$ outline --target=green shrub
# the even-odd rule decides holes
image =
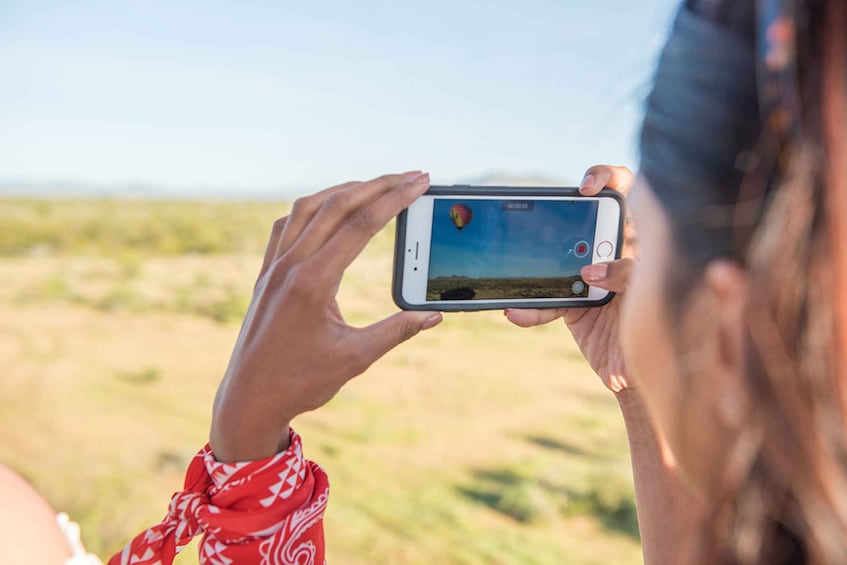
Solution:
[[[233,323],[240,322],[243,318],[249,305],[250,300],[250,296],[237,292],[232,289],[227,289],[226,295],[201,306],[197,309],[197,313],[221,323]]]
[[[638,534],[637,514],[633,491],[630,483],[615,475],[605,475],[594,479],[586,491],[575,493],[567,499],[565,506],[565,515],[591,515],[598,519],[606,528],[619,531],[637,538]]]
[[[522,480],[516,484],[505,487],[495,501],[494,508],[522,523],[531,523],[549,519],[555,512],[551,493],[547,492],[535,481],[527,480]]]
[[[94,301],[94,305],[96,309],[107,311],[125,310],[126,311],[138,311],[146,308],[147,304],[143,297],[129,287],[123,285],[119,285],[115,287],[104,296]]]

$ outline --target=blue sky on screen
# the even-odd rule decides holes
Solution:
[[[446,199],[434,199],[432,242],[430,254],[429,278],[444,276],[461,276],[477,278],[542,277],[560,277],[578,274],[580,267],[590,262],[590,251],[596,224],[597,201],[576,201],[566,202],[536,201],[529,210],[504,210],[504,200],[462,200]],[[457,202],[472,209],[472,220],[459,231],[450,216],[450,210]],[[580,242],[589,244],[582,254],[574,251]]]
[[[112,183],[158,183],[189,191],[217,187],[279,187],[300,192],[354,178],[364,179],[389,171],[428,169],[437,183],[464,181],[493,170],[540,174],[575,181],[587,165],[602,161],[635,165],[635,133],[647,84],[676,3],[672,0],[496,0],[362,1],[213,0],[0,0],[0,180]]]

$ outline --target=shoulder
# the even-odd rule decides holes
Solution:
[[[63,564],[70,552],[64,537],[57,524],[55,512],[30,484],[19,475],[4,465],[0,464],[0,500],[4,500],[0,512],[0,563],[11,565],[37,563],[48,565],[52,563]]]

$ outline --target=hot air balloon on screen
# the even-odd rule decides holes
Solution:
[[[457,229],[461,230],[471,222],[473,215],[472,210],[469,206],[462,204],[456,204],[450,208],[450,217]]]

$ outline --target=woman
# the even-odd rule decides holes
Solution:
[[[649,563],[839,563],[847,560],[847,442],[845,438],[845,318],[843,229],[847,218],[847,171],[845,103],[847,4],[838,2],[759,2],[761,66],[756,68],[755,16],[752,2],[689,2],[680,12],[658,68],[654,88],[648,100],[641,140],[641,173],[628,201],[639,232],[640,261],[626,284],[626,263],[585,269],[585,280],[625,291],[623,301],[595,312],[508,312],[512,321],[525,326],[563,316],[595,369],[618,394],[629,431],[645,560]],[[640,403],[641,399],[673,456],[661,457],[660,442],[651,443]],[[584,183],[593,188],[606,182],[610,171],[603,169]],[[626,173],[612,171],[611,184],[623,189],[630,185]],[[676,477],[686,481],[700,503],[692,505]],[[635,381],[635,392],[623,389]],[[621,348],[614,342],[620,330]]]
[[[843,0],[759,3],[765,49],[758,80],[753,2],[690,1],[683,6],[661,59],[642,130],[642,170],[628,198],[639,231],[640,256],[583,269],[587,282],[623,294],[601,309],[505,312],[510,321],[525,327],[563,318],[595,371],[618,398],[629,434],[645,562],[655,563],[837,563],[847,558],[847,463],[844,378],[847,326],[843,280],[847,185],[846,7]],[[275,224],[252,302],[215,403],[210,443],[191,463],[183,492],[175,494],[165,521],[137,537],[112,563],[167,563],[193,535],[203,532],[203,562],[323,563],[321,516],[329,494],[326,476],[317,465],[303,460],[299,438],[288,427],[294,416],[323,405],[348,381],[397,344],[441,322],[440,314],[404,311],[362,330],[345,325],[334,298],[343,271],[378,230],[428,188],[428,175],[413,172],[338,186],[299,201],[290,215]],[[590,169],[580,188],[590,196],[606,185],[628,193],[633,180],[627,169],[602,166]]]

